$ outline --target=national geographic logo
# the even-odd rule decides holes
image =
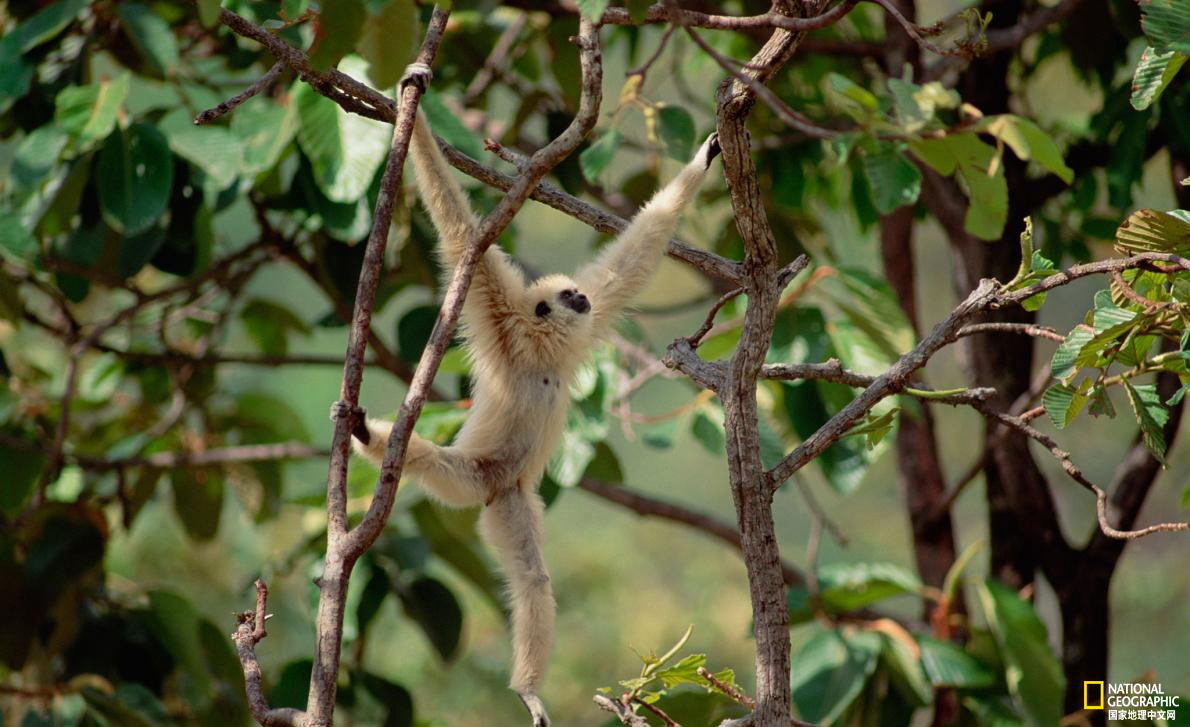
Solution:
[[[1141,682],[1107,683],[1103,681],[1084,681],[1083,694],[1083,710],[1109,710],[1108,719],[1112,721],[1143,720],[1153,721],[1157,720],[1174,721],[1177,716],[1177,710],[1180,706],[1180,697],[1176,695],[1167,695],[1160,683]]]

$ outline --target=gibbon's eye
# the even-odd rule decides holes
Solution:
[[[543,301],[538,303],[536,307],[535,312],[538,317],[543,317],[548,315],[551,311],[550,306],[545,302]]]

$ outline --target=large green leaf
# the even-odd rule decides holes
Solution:
[[[173,491],[174,507],[175,513],[190,536],[199,541],[207,541],[213,538],[218,531],[224,493],[224,480],[221,472],[214,470],[192,469],[183,467],[172,470],[170,478]]]
[[[178,64],[179,56],[176,40],[168,23],[146,5],[134,2],[121,2],[116,7],[116,11],[132,42],[157,76],[164,77],[172,76]]]
[[[450,512],[424,499],[409,509],[423,538],[428,542],[433,553],[478,587],[497,610],[503,610],[504,606],[500,593],[502,586],[501,580],[481,551],[475,547],[477,535],[473,517],[455,512]]]
[[[664,105],[657,109],[656,119],[657,127],[657,134],[664,147],[667,156],[682,161],[688,160],[692,153],[695,140],[695,126],[694,121],[689,112],[681,106]]]
[[[1140,7],[1142,14],[1141,22],[1144,32],[1155,51],[1162,53],[1172,50],[1185,54],[1190,54],[1190,6],[1182,0],[1141,0]]]
[[[1187,59],[1187,56],[1172,50],[1160,54],[1150,46],[1144,50],[1135,70],[1132,85],[1131,105],[1138,110],[1144,110],[1152,104],[1169,84]]]
[[[829,611],[839,613],[857,610],[889,596],[920,593],[922,586],[920,580],[908,570],[890,563],[869,562],[865,563],[832,563],[821,566],[817,575],[822,603]]]
[[[89,0],[59,0],[46,5],[11,31],[12,41],[19,52],[26,52],[55,36],[69,25],[79,14],[84,9],[90,5]]]
[[[57,124],[77,138],[84,146],[89,142],[109,135],[114,128],[118,112],[129,92],[130,73],[124,72],[111,79],[106,79],[84,86],[68,86],[59,92],[55,100],[55,120]]]
[[[854,702],[875,669],[882,647],[880,635],[872,632],[862,632],[850,634],[835,629],[814,634],[794,655],[791,681],[792,697],[801,719],[818,724],[829,724],[837,718]]]
[[[134,235],[148,229],[163,213],[170,196],[173,173],[173,164],[168,142],[154,126],[137,123],[125,130],[115,129],[103,144],[96,162],[95,173],[101,210],[105,221],[114,229],[126,235]]]
[[[441,658],[445,661],[452,659],[458,648],[462,628],[463,612],[453,593],[439,581],[428,577],[420,577],[408,585],[398,585],[397,592],[406,613],[418,623]]]
[[[918,641],[921,648],[921,661],[932,684],[937,687],[984,688],[993,686],[995,682],[995,674],[984,664],[973,657],[955,644],[926,637],[919,637]]]
[[[901,152],[897,147],[891,144],[882,144],[876,153],[865,153],[862,158],[865,175],[872,192],[873,202],[880,214],[888,214],[900,207],[916,203],[921,187],[921,172]]]
[[[414,0],[390,0],[378,13],[370,13],[356,46],[358,53],[368,64],[367,77],[376,88],[390,88],[401,78],[405,66],[414,60],[421,34],[419,17]]]
[[[293,94],[301,125],[297,135],[300,146],[311,162],[317,185],[330,201],[344,203],[355,202],[366,193],[378,169],[385,162],[391,131],[387,125],[345,111],[331,100],[317,93],[306,84],[298,81]],[[359,58],[345,58],[341,65],[344,71],[358,77],[363,71],[363,63]]]
[[[169,114],[158,123],[157,128],[165,134],[173,152],[201,169],[219,189],[225,189],[235,181],[244,165],[244,152],[240,139],[225,127],[214,125],[196,125],[192,123],[190,113],[183,108]]]
[[[1036,727],[1049,727],[1058,723],[1063,715],[1063,700],[1065,680],[1060,661],[1048,645],[1046,629],[1031,605],[1011,589],[998,582],[987,580],[976,589],[990,629],[994,636],[1005,667],[1005,677],[1009,691],[1020,705],[1030,724]]]
[[[1166,446],[1163,428],[1169,417],[1169,411],[1162,401],[1155,384],[1134,384],[1125,378],[1123,383],[1131,409],[1140,427],[1144,444],[1155,459],[1164,464],[1165,460]]]
[[[255,98],[236,110],[231,119],[231,132],[239,139],[243,153],[242,167],[245,174],[256,174],[272,168],[297,132],[299,121],[296,104],[290,99],[282,103]]]
[[[354,48],[368,19],[367,12],[363,0],[337,0],[332,4],[321,4],[322,9],[316,20],[317,40],[309,55],[311,65],[316,69],[321,70],[336,66],[344,56]],[[355,73],[350,73],[355,78],[361,77]]]

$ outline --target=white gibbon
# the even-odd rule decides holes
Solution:
[[[513,663],[510,685],[530,711],[535,727],[545,727],[550,723],[538,694],[554,639],[554,600],[543,554],[543,504],[536,490],[565,425],[570,387],[575,373],[595,344],[606,335],[622,310],[645,286],[656,271],[681,214],[694,195],[719,149],[717,136],[712,134],[672,182],[656,193],[618,237],[572,276],[550,275],[529,283],[503,250],[493,244],[479,261],[461,313],[462,331],[472,363],[473,397],[469,415],[451,446],[438,446],[412,433],[403,472],[419,481],[432,497],[451,507],[481,506],[480,531],[497,552],[507,578],[511,612]],[[439,236],[439,254],[447,274],[457,265],[478,226],[465,194],[454,179],[420,111],[415,121],[410,150],[420,194]],[[356,451],[377,464],[381,463],[394,422],[365,417],[360,409],[354,430]],[[431,77],[428,66],[412,64],[401,82],[425,86]]]

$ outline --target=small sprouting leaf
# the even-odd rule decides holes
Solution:
[[[1135,70],[1132,85],[1131,104],[1137,111],[1146,109],[1155,101],[1169,84],[1187,59],[1187,56],[1172,50],[1162,53],[1157,52],[1150,46],[1144,50]]]
[[[593,184],[597,184],[602,173],[608,166],[614,157],[621,143],[622,139],[619,130],[614,127],[606,131],[603,135],[580,154],[580,164],[584,177]]]
[[[668,157],[682,161],[688,160],[692,154],[695,137],[695,127],[694,120],[686,109],[680,106],[665,105],[658,108],[656,117],[658,137],[663,144]]]
[[[882,214],[888,214],[900,207],[916,203],[920,192],[922,178],[919,170],[893,144],[882,144],[877,152],[863,154],[862,159],[865,176],[872,191],[873,202],[877,210]]]
[[[164,212],[171,193],[173,170],[173,159],[167,140],[154,126],[138,123],[125,130],[117,128],[108,136],[98,155],[95,170],[100,205],[104,220],[115,230],[126,235],[133,235],[148,230]]]
[[[1162,402],[1155,384],[1132,384],[1128,379],[1124,379],[1123,384],[1131,407],[1140,428],[1144,444],[1155,459],[1164,464],[1166,448],[1163,429],[1169,417],[1169,411]]]

